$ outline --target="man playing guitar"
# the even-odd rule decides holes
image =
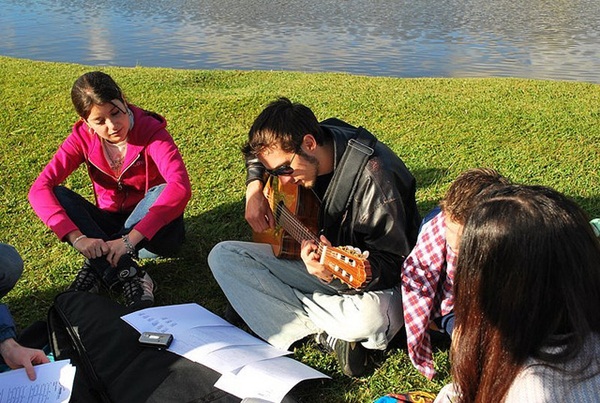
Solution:
[[[286,349],[295,342],[313,334],[320,345],[336,353],[342,371],[349,376],[361,376],[367,368],[368,349],[384,349],[403,324],[401,296],[393,287],[399,282],[401,264],[415,243],[420,219],[415,200],[415,179],[398,156],[364,129],[356,128],[336,119],[329,119],[320,123],[309,107],[281,98],[267,106],[255,120],[244,148],[248,173],[245,217],[255,233],[255,242],[228,241],[217,244],[208,255],[209,266],[232,307],[255,333],[276,347]],[[307,211],[305,221],[315,224],[318,235],[296,222],[294,207],[290,207],[285,188],[303,191],[320,201],[320,207]],[[281,245],[270,245],[264,234],[297,233],[291,236],[298,242],[300,259],[290,259],[280,253]],[[265,189],[275,178],[279,188],[270,195]],[[298,212],[304,208],[293,196]]]

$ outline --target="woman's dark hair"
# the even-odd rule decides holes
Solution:
[[[453,377],[461,393],[460,402],[479,402],[502,401],[515,377],[527,359],[532,357],[549,366],[565,363],[581,352],[584,342],[591,333],[600,333],[600,243],[593,232],[586,214],[575,203],[556,191],[546,187],[510,185],[496,191],[472,211],[466,221],[461,240],[455,280],[455,304],[456,326],[452,349]],[[562,348],[551,350],[547,348],[558,345]]]
[[[269,104],[259,115],[255,120],[249,132],[248,141],[242,149],[243,153],[247,156],[254,156],[268,148],[279,144],[282,150],[288,152],[298,152],[306,134],[312,134],[315,138],[317,144],[322,145],[325,140],[323,131],[316,117],[311,109],[299,103],[293,103],[285,97],[282,97],[277,100]]]
[[[98,71],[94,71],[83,74],[75,82],[71,90],[71,99],[77,114],[84,119],[88,118],[94,105],[101,105],[111,102],[116,99],[120,100],[125,103],[122,91],[115,81],[108,74]],[[114,105],[121,110],[121,107]]]

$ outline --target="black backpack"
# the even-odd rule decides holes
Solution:
[[[71,402],[161,402],[216,402],[220,403],[239,402],[240,399],[212,386],[221,375],[212,369],[165,350],[141,346],[138,342],[140,334],[120,318],[131,311],[104,296],[83,292],[68,291],[58,295],[48,313],[48,328],[51,348],[56,360],[70,359],[77,369],[72,393]]]

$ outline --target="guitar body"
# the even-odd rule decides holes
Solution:
[[[311,190],[291,183],[283,184],[276,178],[270,177],[265,186],[264,192],[270,205],[272,211],[275,211],[275,206],[281,202],[307,227],[314,233],[318,233],[318,217],[320,204],[317,198]],[[271,245],[275,256],[284,259],[300,259],[300,253],[301,245],[283,229],[280,225],[276,225],[275,229],[269,229],[261,233],[253,232],[253,241],[260,243],[267,243]]]
[[[254,242],[271,244],[275,257],[286,259],[299,259],[302,240],[312,240],[318,245],[317,254],[321,256],[320,261],[333,277],[353,288],[359,290],[366,286],[371,279],[371,269],[368,259],[368,251],[363,252],[351,246],[331,246],[323,245],[316,236],[320,204],[312,191],[293,184],[282,184],[275,178],[271,177],[265,186],[264,192],[274,216],[276,224],[275,229],[269,229],[261,233],[253,233]]]

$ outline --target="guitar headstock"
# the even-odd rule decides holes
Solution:
[[[363,252],[359,249],[351,246],[341,246],[339,247],[324,247],[322,253],[322,259],[323,263],[335,277],[339,279],[353,288],[360,289],[367,285],[371,278],[371,270],[369,261],[367,259],[369,254],[368,251]]]

